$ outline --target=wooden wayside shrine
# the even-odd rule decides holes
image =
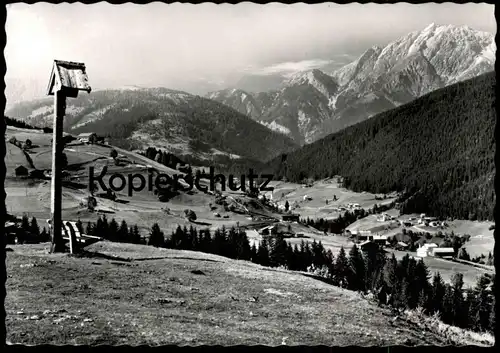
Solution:
[[[61,179],[62,165],[61,161],[64,147],[62,140],[63,130],[63,119],[65,115],[66,103],[66,97],[76,98],[79,91],[91,92],[91,88],[88,83],[88,79],[84,62],[80,63],[58,60],[54,60],[47,90],[47,95],[54,95],[53,137],[52,156],[51,187],[51,225],[60,224],[61,227],[51,227],[51,233],[52,241],[51,252],[64,252],[64,241],[62,236],[62,181]]]

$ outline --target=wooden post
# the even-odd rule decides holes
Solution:
[[[62,236],[62,190],[61,173],[62,167],[61,163],[63,150],[62,140],[63,130],[63,119],[65,111],[65,104],[66,98],[64,94],[61,90],[56,90],[54,93],[54,106],[53,129],[52,156],[51,197],[51,209],[52,231],[52,241],[51,252],[64,252],[64,244]]]

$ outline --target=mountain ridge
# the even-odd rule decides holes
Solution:
[[[256,94],[240,90],[238,94],[244,94],[254,98],[250,108],[235,95],[219,94],[217,90],[206,96],[232,107],[265,125],[289,135],[300,145],[310,143],[333,132],[340,130],[382,112],[409,102],[432,91],[479,75],[494,70],[496,46],[493,34],[475,30],[467,26],[439,25],[431,24],[420,31],[414,31],[391,42],[385,46],[373,46],[369,48],[354,61],[332,72],[325,73],[318,69],[300,72],[285,80],[280,89]],[[328,76],[317,81],[332,81],[327,88],[319,86],[317,82],[306,77]],[[290,106],[288,99],[295,96],[301,103],[283,110],[283,106]],[[322,104],[312,105],[325,99],[329,101],[327,105]]]
[[[179,155],[199,155],[201,159],[211,158],[213,154],[264,161],[285,151],[289,151],[297,147],[291,139],[260,124],[233,109],[218,102],[182,91],[160,87],[152,88],[129,88],[95,91],[88,95],[81,94],[77,99],[68,99],[64,127],[66,132],[75,134],[93,131],[109,135],[119,147],[134,149],[144,149],[150,146],[158,147]],[[33,126],[43,127],[52,125],[53,103],[51,97],[18,104],[6,112],[6,115],[29,123]]]

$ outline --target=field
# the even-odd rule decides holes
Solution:
[[[94,175],[98,176],[104,166],[108,167],[107,175],[103,179],[106,185],[109,185],[109,177],[114,173],[121,173],[127,178],[128,174],[140,173],[148,180],[148,175],[145,166],[150,165],[171,176],[182,173],[150,160],[138,154],[117,148],[119,155],[126,162],[116,167],[110,155],[110,146],[87,145],[72,141],[65,149],[73,184],[63,184],[63,219],[79,219],[83,222],[96,221],[99,215],[106,214],[108,219],[114,218],[119,222],[126,220],[129,225],[137,224],[145,236],[156,221],[167,235],[179,225],[215,228],[223,225],[228,226],[234,225],[239,221],[241,225],[252,223],[245,216],[231,213],[229,218],[216,218],[213,212],[219,212],[222,216],[228,213],[221,210],[210,210],[209,203],[214,203],[214,197],[194,189],[189,193],[182,193],[167,203],[161,202],[148,187],[139,192],[135,190],[130,198],[128,194],[128,187],[117,193],[118,202],[114,202],[102,197],[97,197],[97,212],[91,213],[79,204],[88,195],[89,167],[95,167]],[[6,179],[7,207],[8,212],[18,216],[24,214],[47,220],[50,216],[50,180],[21,180],[14,177],[11,172],[10,178]],[[7,128],[7,139],[14,135],[20,141],[30,138],[36,146],[29,152],[36,169],[51,169],[51,142],[52,134],[44,134],[37,131]],[[8,144],[8,173],[18,165],[24,165],[28,162],[20,149],[12,144]],[[183,218],[183,211],[188,208],[194,210],[198,216],[197,223],[190,223]],[[137,178],[134,185],[138,186]],[[168,214],[164,209],[169,208]]]
[[[248,262],[232,260],[202,253],[153,248],[147,246],[101,242],[86,250],[98,251],[102,256],[79,257],[62,254],[48,254],[49,244],[9,246],[13,250],[7,253],[7,274],[6,321],[8,342],[22,344],[107,344],[154,345],[167,344],[190,345],[315,345],[433,345],[488,344],[486,340],[473,339],[468,336],[447,336],[402,318],[397,319],[387,309],[381,308],[356,293],[332,286],[298,272],[268,269]],[[120,255],[130,261],[105,258]]]
[[[274,187],[272,194],[273,201],[283,204],[287,200],[291,206],[297,204],[299,207],[293,210],[294,213],[300,214],[301,218],[318,218],[331,219],[336,218],[345,211],[338,210],[341,207],[346,207],[349,203],[354,204],[358,203],[361,208],[368,209],[372,208],[375,204],[379,205],[388,204],[395,200],[395,195],[389,195],[385,200],[377,200],[375,194],[367,193],[356,193],[341,187],[334,179],[330,179],[316,182],[310,187],[298,184],[286,182],[272,182],[268,185]],[[312,200],[304,200],[305,195]],[[334,195],[338,198],[333,202]],[[271,197],[270,191],[266,196]]]

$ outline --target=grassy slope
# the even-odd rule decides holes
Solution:
[[[335,287],[297,273],[267,269],[251,263],[191,252],[149,248],[144,246],[102,243],[96,249],[107,254],[124,254],[130,258],[146,257],[163,259],[144,261],[121,262],[97,258],[80,258],[58,254],[47,254],[48,244],[12,246],[13,250],[7,254],[7,269],[8,273],[6,307],[7,340],[13,343],[32,344],[173,344],[188,345],[211,344],[217,345],[260,344],[275,346],[284,342],[289,345],[310,345],[317,344],[334,345],[459,344],[401,319],[390,322],[393,318],[388,311],[360,298],[359,294]],[[193,274],[191,270],[202,270],[204,275]]]

